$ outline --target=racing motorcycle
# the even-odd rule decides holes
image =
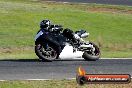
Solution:
[[[35,37],[35,52],[36,54],[39,58],[39,60],[44,61],[51,61],[59,59],[72,58],[70,59],[75,58],[76,58],[80,57],[85,59],[87,61],[95,61],[99,59],[100,57],[100,51],[98,47],[98,46],[93,43],[89,41],[84,41],[83,38],[85,38],[89,36],[89,32],[88,34],[85,30],[81,30],[74,32],[74,36],[78,38],[76,38],[76,42],[71,38],[68,37],[69,36],[71,35],[66,34],[65,34],[65,30],[63,30],[62,26],[55,25],[53,28],[51,28],[52,31],[51,32],[47,32],[43,30],[39,30]],[[65,35],[67,35],[67,37],[66,36]]]

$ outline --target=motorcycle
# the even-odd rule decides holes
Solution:
[[[39,60],[44,61],[52,61],[57,59],[72,58],[76,58],[80,57],[85,59],[87,61],[95,61],[99,59],[100,57],[100,50],[98,46],[93,43],[89,41],[84,41],[83,38],[85,38],[89,36],[89,32],[88,34],[85,30],[82,30],[74,32],[74,36],[77,37],[77,41],[75,42],[73,42],[73,40],[64,36],[64,31],[61,30],[63,30],[62,26],[55,25],[53,28],[51,28],[52,31],[51,32],[47,32],[43,30],[38,31],[38,32],[35,37],[35,52],[36,54],[39,58]]]

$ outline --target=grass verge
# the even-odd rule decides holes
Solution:
[[[58,88],[131,88],[132,86],[132,82],[128,84],[90,84],[81,86],[77,84],[75,80],[50,80],[48,81],[8,81],[0,82],[0,88],[53,88],[51,87]]]
[[[96,43],[101,48],[102,56],[103,57],[132,57],[132,54],[129,52],[132,52],[132,7],[130,6],[103,5],[91,4],[64,3],[60,3],[46,2],[43,0],[0,0],[0,19],[1,17],[0,24],[0,58],[6,59],[7,58],[35,58],[34,51],[33,46],[34,48],[34,37],[36,33],[39,28],[39,23],[42,19],[46,19],[47,18],[51,20],[56,24],[62,24],[66,29],[66,27],[70,28],[75,31],[79,29],[85,29],[90,32],[90,37],[86,40],[90,40]],[[29,49],[28,50],[24,47],[28,47]]]

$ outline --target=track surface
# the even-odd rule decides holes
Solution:
[[[30,59],[28,60],[0,60],[0,80],[17,80],[34,79],[60,79],[75,78],[76,76],[76,72],[78,67],[81,66],[88,72],[86,73],[124,73],[131,74],[132,76],[132,59],[120,60],[122,59],[103,59],[96,61],[89,61],[89,62],[82,60],[68,60],[48,62],[39,62],[38,60],[34,60]]]
[[[49,1],[55,1],[68,2],[73,2],[86,3],[94,3],[103,4],[107,4],[120,5],[128,5],[132,6],[132,0],[46,0]]]

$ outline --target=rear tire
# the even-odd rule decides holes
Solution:
[[[99,59],[101,54],[100,55],[100,51],[98,47],[98,46],[93,43],[91,43],[95,49],[94,53],[96,54],[94,55],[90,54],[89,52],[85,51],[82,56],[86,61],[95,61]]]
[[[58,59],[59,55],[57,48],[51,44],[48,44],[48,45],[47,49],[45,49],[42,43],[37,43],[39,44],[36,44],[35,48],[35,52],[37,56],[38,56],[40,61],[47,62],[47,61],[50,62],[56,59]]]

